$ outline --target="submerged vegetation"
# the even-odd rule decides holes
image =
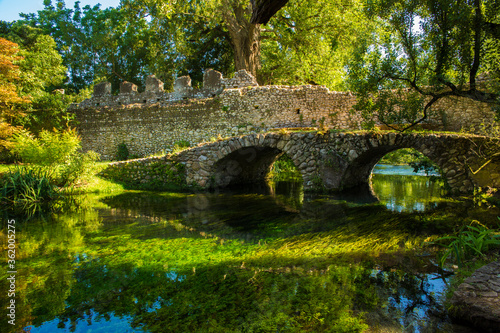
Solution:
[[[443,325],[421,317],[442,309],[429,284],[428,274],[435,272],[430,256],[419,256],[424,240],[448,233],[467,221],[474,210],[459,202],[426,212],[394,213],[378,203],[364,204],[320,196],[303,201],[300,213],[290,208],[280,194],[275,197],[259,194],[211,194],[133,193],[125,192],[117,196],[82,196],[78,207],[19,226],[20,259],[18,268],[30,283],[19,289],[19,302],[31,306],[19,308],[19,322],[57,332],[57,327],[78,330],[84,325],[110,332],[134,329],[161,333],[167,324],[172,331],[214,331],[361,332],[381,326],[397,330],[408,326],[432,329]],[[424,314],[404,312],[413,306]]]

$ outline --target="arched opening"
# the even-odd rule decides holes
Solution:
[[[287,169],[291,169],[290,164],[294,165],[291,159],[280,159],[281,156],[286,155],[283,151],[277,148],[265,147],[244,147],[229,154],[225,157],[217,162],[215,166],[214,186],[221,188],[255,184],[256,185],[265,184],[270,178],[270,173],[273,165],[278,161],[275,167],[274,172],[271,176],[275,176],[284,172],[286,170],[280,170],[275,168]]]
[[[267,176],[267,181],[272,195],[277,199],[275,200],[280,201],[285,205],[300,210],[304,198],[303,179],[302,175],[293,160],[286,153],[282,153],[273,163]]]
[[[282,153],[274,162],[271,167],[270,171],[267,177],[270,181],[276,182],[285,181],[302,181],[302,176],[299,170],[293,161],[286,153]]]
[[[414,149],[410,148],[405,148],[392,151],[383,156],[372,169],[370,177],[370,185],[373,193],[388,209],[399,212],[407,212],[424,211],[430,209],[435,208],[444,195],[444,183],[439,172],[438,166],[421,153]]]

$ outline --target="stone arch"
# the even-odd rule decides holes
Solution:
[[[293,145],[287,145],[281,136],[272,136],[260,137],[247,136],[228,144],[232,148],[220,150],[223,152],[214,164],[211,171],[212,186],[217,187],[224,187],[265,182],[267,176],[273,163],[283,154],[287,154],[300,172],[303,180],[307,178],[304,170],[299,168],[300,162],[293,153],[297,150]]]
[[[442,170],[447,165],[443,163],[443,159],[439,158],[441,149],[441,144],[429,145],[418,138],[411,135],[397,135],[395,140],[388,140],[384,137],[380,138],[373,146],[373,140],[370,146],[356,152],[356,156],[350,161],[342,178],[342,188],[349,188],[369,184],[372,171],[376,164],[388,153],[401,149],[409,148],[414,149],[422,154],[430,160]],[[446,173],[443,176],[447,181]]]
[[[422,153],[439,167],[451,190],[451,194],[458,193],[470,193],[476,185],[499,187],[498,162],[491,163],[485,171],[477,175],[470,172],[468,164],[475,156],[472,148],[482,147],[484,139],[445,134],[379,133],[329,133],[329,135],[319,135],[315,133],[272,133],[254,134],[200,145],[170,157],[177,162],[184,163],[186,167],[186,182],[206,188],[211,185],[222,187],[232,184],[252,183],[264,179],[271,165],[281,153],[285,153],[290,157],[301,174],[305,190],[340,190],[357,187],[361,185],[368,185],[372,169],[385,154],[401,148],[412,148]]]

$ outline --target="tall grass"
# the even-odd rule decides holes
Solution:
[[[5,204],[17,206],[40,202],[46,202],[51,201],[59,197],[59,189],[51,181],[49,175],[45,172],[38,170],[29,170],[26,168],[20,168],[4,174],[0,179],[0,201]]]

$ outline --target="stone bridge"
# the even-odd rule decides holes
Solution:
[[[186,184],[193,184],[205,188],[247,184],[264,181],[273,163],[283,154],[287,154],[301,173],[305,190],[343,190],[369,183],[372,170],[382,157],[392,151],[404,148],[413,148],[425,155],[438,166],[452,193],[470,193],[474,188],[487,186],[500,189],[500,140],[486,137],[454,134],[435,134],[380,132],[290,132],[283,131],[277,132],[254,134],[231,138],[210,143],[205,143],[178,153],[161,157],[153,157],[110,164],[108,175],[113,174],[126,182],[144,183],[150,181],[162,181],[163,174],[152,171],[163,165],[170,174],[173,165],[185,165],[179,169]]]

